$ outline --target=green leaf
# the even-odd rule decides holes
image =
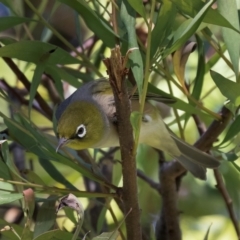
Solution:
[[[35,225],[34,234],[34,238],[38,237],[40,235],[43,233],[45,233],[54,225],[56,217],[56,213],[55,204],[56,200],[51,197],[49,197],[40,207],[38,211],[37,217]]]
[[[203,240],[208,240],[210,229],[212,225],[211,223],[210,225],[207,230],[207,231]]]
[[[236,118],[231,124],[223,140],[220,145],[221,145],[232,139],[234,137],[240,132],[240,116],[239,114]]]
[[[49,173],[54,180],[62,184],[67,188],[74,190],[79,190],[76,187],[71,184],[72,183],[68,181],[65,176],[62,175],[58,170],[51,162],[52,161],[46,161],[45,159],[41,159],[40,157],[39,162],[44,169]]]
[[[195,33],[202,22],[203,19],[205,15],[213,3],[213,0],[211,0],[205,4],[202,8],[192,20],[190,19],[184,22],[180,26],[175,32],[173,35],[172,44],[169,48],[168,47],[164,53],[164,56],[166,56],[173,52],[179,48]]]
[[[130,121],[134,131],[134,133],[135,135],[137,130],[138,130],[139,121],[140,117],[141,119],[142,117],[141,113],[137,111],[133,111],[130,116]]]
[[[17,42],[17,40],[9,36],[7,37],[2,37],[1,36],[0,41],[3,45],[7,45],[12,44]]]
[[[172,1],[182,13],[183,13],[190,16],[190,17],[194,18],[197,13],[203,8],[205,3],[203,1],[199,0],[193,0],[195,1],[189,0],[172,0]],[[218,9],[209,8],[208,12],[206,14],[203,19],[203,22],[219,26],[224,27],[226,27],[238,32],[238,29],[234,28],[228,20],[218,12]]]
[[[148,85],[148,90],[150,93],[154,93],[158,94],[162,96],[168,97],[176,100],[176,103],[172,103],[168,105],[171,107],[173,107],[175,108],[183,111],[190,114],[196,114],[200,116],[206,117],[206,116],[211,118],[213,117],[201,111],[200,109],[196,108],[190,104],[183,101],[183,100],[176,98],[169,94],[157,88],[153,85],[150,82]]]
[[[138,0],[128,0],[129,3],[134,10],[141,16],[146,20],[144,21],[148,21],[146,19],[146,14],[144,6],[142,1]]]
[[[46,138],[43,134],[41,134],[37,128],[38,127],[34,127],[32,123],[29,122],[24,116],[20,114],[16,114],[20,120],[23,127],[33,135],[36,140],[39,144],[39,146],[41,145],[45,147],[45,148],[49,150],[53,147]]]
[[[0,48],[0,56],[3,57],[16,58],[23,61],[30,62],[37,64],[42,61],[47,60],[47,64],[50,65],[62,64],[62,65],[66,64],[70,64],[81,63],[81,61],[76,58],[72,57],[69,53],[62,49],[56,46],[51,44],[38,41],[20,41]]]
[[[107,205],[103,206],[99,215],[98,214],[97,225],[97,231],[95,232],[99,233],[101,232],[103,228],[105,223],[106,223],[106,214],[108,210],[107,207],[104,207]]]
[[[64,99],[64,92],[63,88],[62,79],[59,74],[58,69],[60,69],[56,66],[47,66],[45,69],[45,73],[46,73],[51,76],[51,77],[54,81],[54,82],[56,89],[62,100]]]
[[[5,160],[0,157],[0,178],[7,179],[5,180],[10,180],[11,178],[11,176],[8,168],[5,162],[3,161]],[[1,143],[7,140],[2,140],[1,139],[0,144],[3,144]]]
[[[3,31],[13,27],[20,24],[31,21],[35,21],[34,20],[26,18],[20,17],[10,16],[12,17],[1,17],[0,20],[0,31]]]
[[[233,103],[237,106],[240,104],[240,100],[239,95],[240,97],[240,90],[239,92],[240,87],[240,83],[238,83],[231,81],[224,77],[220,74],[216,72],[212,71],[210,71],[211,75],[212,78],[222,94],[223,95]]]
[[[62,86],[62,84],[61,80],[68,82],[71,85],[77,88],[80,87],[81,83],[79,82],[78,78],[73,75],[65,70],[65,69],[57,67],[58,66],[48,66],[45,71],[46,71],[47,74],[51,75],[54,79],[56,83],[56,87],[58,87],[58,91],[59,89],[62,96],[63,94],[63,89],[60,89],[60,86]]]
[[[122,23],[122,29],[124,33],[128,33],[126,37],[125,35],[125,39],[127,39],[128,45],[128,50],[132,48],[138,48],[137,37],[136,38],[135,25],[135,12],[126,0],[121,1],[120,12],[120,16]],[[143,64],[141,55],[139,49],[136,49],[131,52],[129,57],[130,63],[131,68],[138,87],[139,95],[141,96],[142,91],[143,77]]]
[[[205,72],[205,59],[204,44],[200,37],[197,34],[196,36],[198,51],[198,60],[197,71],[196,76],[194,82],[194,87],[192,92],[192,96],[197,100],[199,100],[202,90],[204,78]]]
[[[159,11],[159,12],[155,26],[152,32],[151,45],[151,51],[150,55],[152,59],[156,52],[158,47],[163,47],[167,44],[169,40],[167,40],[168,37],[172,30],[173,25],[174,23],[173,19],[175,19],[177,12],[176,6],[170,1],[166,0],[162,3],[160,10]]]
[[[45,64],[44,63],[40,63],[36,65],[36,66],[32,80],[29,95],[30,93],[29,105],[28,112],[30,117],[31,107],[32,109],[32,104],[36,94],[37,90],[37,88],[38,88],[42,78],[42,74],[43,74],[45,68]]]
[[[64,240],[62,239],[67,240],[71,240],[73,236],[73,235],[65,231],[57,230],[51,230],[53,231],[49,231],[44,233],[40,235],[33,239],[36,240]]]
[[[1,194],[0,197],[0,205],[10,203],[23,198],[23,194],[21,193],[14,193],[10,194]]]
[[[91,240],[117,240],[118,236],[119,236],[119,232],[117,231],[113,231],[115,232],[104,232],[100,235],[96,237],[95,237]]]
[[[27,169],[28,170],[24,170],[23,173],[27,180],[32,183],[42,185],[44,185],[42,186],[46,185],[44,182],[37,173],[31,170]]]
[[[223,158],[230,162],[232,163],[238,159],[239,158],[235,153],[231,152],[227,153],[223,153],[221,154],[225,157]]]
[[[70,0],[57,0],[67,5],[71,8],[79,13],[79,14],[84,20],[89,29],[97,35],[108,47],[113,48],[115,45],[115,38],[117,37],[111,28],[110,25],[103,21],[101,17],[97,15],[97,13],[92,10],[87,3],[83,0],[74,0],[68,1]]]
[[[45,154],[41,151],[43,150],[38,148],[38,144],[36,140],[28,131],[13,120],[7,117],[3,114],[0,111],[0,115],[4,120],[4,122],[8,128],[11,139],[12,138],[23,146],[28,150],[32,152],[33,152],[39,156],[45,157]]]
[[[240,46],[240,37],[239,33],[236,32],[231,29],[225,28],[222,29],[222,30],[224,42],[225,42],[232,62],[234,71],[237,79],[239,74],[239,66]],[[239,30],[239,22],[238,11],[237,7],[236,0],[227,0],[229,1],[221,0],[217,0],[219,12],[231,23],[231,24],[235,29]]]
[[[30,228],[30,226],[25,225],[23,232],[21,236],[21,239],[28,240],[32,240],[33,238],[33,234]]]
[[[79,71],[79,70],[71,68],[63,67],[62,69],[68,73],[69,74],[73,76],[78,79],[83,80],[81,81],[86,82],[92,81],[95,79],[88,73],[84,73]],[[81,86],[81,85],[79,82],[77,86],[76,87],[76,88]],[[66,79],[65,81],[67,81]]]
[[[99,171],[98,175],[94,172],[93,172],[90,164],[83,163],[83,161],[79,161],[79,158],[68,158],[62,154],[56,153],[55,148],[54,148],[50,138],[46,138],[46,136],[41,135],[38,131],[31,126],[23,117],[21,119],[24,123],[24,127],[15,121],[10,119],[0,112],[0,116],[4,117],[4,121],[8,128],[10,133],[10,136],[14,136],[14,139],[28,150],[34,153],[38,156],[47,161],[52,160],[70,167],[79,172],[85,176],[91,179],[103,184],[107,184],[106,180],[102,176]],[[52,136],[55,140],[57,142],[56,138]]]
[[[240,166],[238,166],[235,162],[231,162],[237,171],[240,173]]]
[[[19,181],[23,180],[24,181],[25,181],[24,177],[23,179],[19,172],[13,161],[14,160],[10,157],[8,143],[9,142],[5,141],[1,143],[1,152],[4,160],[12,176],[11,178],[14,180]],[[21,192],[23,191],[23,187],[19,185],[20,186],[17,186],[18,191]]]
[[[63,209],[67,218],[72,221],[76,226],[78,223],[76,216],[76,211],[73,209],[69,207],[64,207]]]

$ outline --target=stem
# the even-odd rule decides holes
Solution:
[[[217,184],[216,186],[219,191],[221,194],[224,201],[229,214],[231,220],[235,229],[238,239],[240,239],[240,230],[237,218],[235,213],[234,212],[233,206],[233,202],[231,198],[230,197],[225,185],[224,184],[223,178],[222,178],[221,174],[218,169],[214,169],[214,175],[217,182]]]
[[[151,6],[151,10],[150,15],[149,24],[147,24],[148,30],[147,45],[146,56],[145,69],[144,76],[144,80],[142,94],[140,97],[140,115],[141,117],[143,115],[145,103],[146,95],[147,95],[148,81],[150,74],[150,65],[151,61],[150,56],[151,46],[152,30],[152,26],[153,22],[152,22],[154,15],[155,4],[155,0],[152,0]],[[140,135],[140,130],[141,126],[142,118],[140,117],[138,121],[137,131],[135,133],[135,143],[133,151],[133,154],[136,155],[137,148]]]
[[[180,122],[180,118],[178,112],[176,108],[173,108],[173,111],[176,118],[176,120],[180,134],[181,138],[184,140],[185,140],[184,133],[184,131],[182,127]],[[167,82],[169,90],[171,95],[173,95],[173,92],[172,87],[170,83],[170,79],[167,79]],[[163,61],[164,66],[166,70],[166,72],[170,72],[169,71],[165,58]]]
[[[83,217],[82,217],[78,215],[78,222],[77,227],[71,240],[77,240],[79,234],[81,230],[83,222]]]
[[[196,106],[200,109],[204,111],[215,118],[217,120],[221,120],[221,116],[218,114],[214,112],[213,112],[205,107],[198,101],[189,94],[187,94],[187,96],[189,99],[191,101],[196,104]],[[169,73],[169,72],[159,66],[159,69],[160,67],[161,71],[163,71],[167,78],[168,77],[185,95],[186,93],[183,89]]]
[[[116,109],[117,124],[122,162],[123,186],[122,194],[122,198],[124,206],[125,214],[132,210],[126,219],[126,223],[127,237],[128,240],[138,240],[142,239],[142,234],[140,222],[140,211],[138,201],[137,174],[136,163],[134,151],[134,145],[133,132],[130,120],[131,111],[129,97],[125,79],[126,78],[125,73],[123,70],[123,63],[124,61],[120,52],[120,48],[121,47],[117,46],[111,51],[111,55],[110,59],[105,59],[104,62],[108,70],[110,83],[113,91]]]
[[[215,45],[215,44],[212,43],[212,39],[206,34],[205,30],[203,30],[201,31],[204,36],[208,41],[210,44],[214,49],[221,57],[229,67],[231,69],[234,71],[233,66],[231,63],[225,56]]]
[[[11,180],[7,180],[2,178],[0,178],[0,182],[6,182],[15,185],[26,186],[35,188],[39,188],[44,190],[48,193],[53,193],[57,194],[62,193],[68,193],[70,192],[77,196],[82,197],[104,197],[102,198],[109,197],[117,197],[119,196],[115,193],[101,193],[82,191],[77,191],[70,189],[63,189],[56,187],[50,187],[38,184],[28,183],[20,182]]]

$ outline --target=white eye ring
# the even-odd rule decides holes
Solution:
[[[79,138],[83,138],[86,134],[87,133],[86,128],[84,124],[82,124],[78,126],[76,130],[76,133]]]

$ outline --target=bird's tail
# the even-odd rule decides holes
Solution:
[[[177,157],[178,161],[188,170],[196,177],[202,179],[206,179],[206,169],[204,168],[217,168],[220,164],[220,162],[212,156],[203,152],[195,147],[188,144],[175,136],[172,135],[172,137],[175,141],[177,146],[182,154],[182,155]]]

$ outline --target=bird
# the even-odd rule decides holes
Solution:
[[[63,146],[67,146],[73,149],[79,150],[91,148],[102,148],[119,146],[119,140],[117,128],[116,110],[113,92],[110,83],[107,79],[91,80],[84,84],[71,95],[58,105],[55,113],[57,124],[57,136],[59,140],[56,152]],[[168,129],[161,116],[159,109],[150,102],[149,99],[164,102],[171,102],[172,100],[168,98],[159,96],[155,94],[148,94],[146,100],[142,117],[140,133],[139,143],[145,144],[165,152],[176,159],[185,169],[189,171],[197,178],[204,180],[206,179],[206,168],[217,168],[221,163],[212,156],[203,152],[179,138],[172,132]],[[131,111],[139,111],[139,104],[138,97],[136,94],[131,97]]]

